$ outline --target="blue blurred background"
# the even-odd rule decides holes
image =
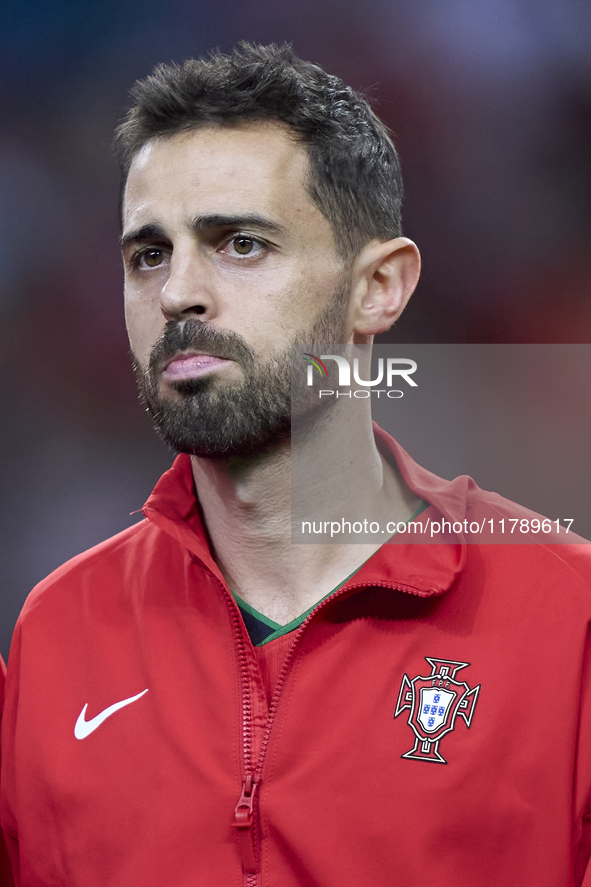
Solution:
[[[112,130],[126,109],[128,87],[157,63],[199,55],[215,45],[227,50],[240,39],[292,43],[300,56],[316,61],[368,95],[394,133],[406,180],[405,228],[423,251],[424,275],[407,313],[384,342],[530,343],[591,341],[591,50],[591,3],[579,0],[301,0],[298,4],[200,0],[135,2],[5,2],[0,35],[0,191],[2,198],[0,237],[2,335],[0,389],[3,501],[1,534],[3,587],[0,648],[6,657],[14,621],[30,587],[64,560],[130,524],[171,455],[156,438],[136,398],[123,323],[117,213],[117,173],[110,151]]]

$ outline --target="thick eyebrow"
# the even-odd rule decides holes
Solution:
[[[190,226],[192,231],[197,234],[213,229],[220,228],[233,229],[252,228],[278,235],[288,235],[288,230],[277,222],[255,214],[238,214],[234,215],[214,214],[198,215],[192,219]]]
[[[233,229],[252,228],[267,232],[271,234],[287,236],[288,232],[286,228],[278,223],[257,214],[233,215],[213,214],[195,216],[190,223],[190,228],[195,234],[199,234],[216,229]],[[163,241],[168,239],[165,229],[157,223],[148,223],[135,230],[123,235],[120,239],[120,246],[123,251],[132,243],[139,243]]]
[[[123,235],[120,239],[120,247],[123,250],[132,243],[136,243],[151,242],[167,240],[167,236],[165,230],[159,224],[151,223]]]

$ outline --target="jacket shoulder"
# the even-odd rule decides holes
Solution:
[[[591,591],[591,542],[577,534],[564,524],[506,498],[497,493],[480,489],[470,477],[465,479],[469,481],[466,514],[469,520],[473,519],[487,530],[484,547],[493,559],[501,551],[514,562],[518,559],[546,572],[548,578],[568,580],[584,589],[587,599]],[[478,541],[477,535],[472,541]]]
[[[20,615],[19,622],[43,602],[48,595],[54,596],[64,589],[69,593],[72,588],[97,579],[102,586],[110,577],[121,573],[122,568],[140,556],[146,545],[153,547],[156,535],[163,535],[146,518],[68,560],[37,584],[28,595]]]

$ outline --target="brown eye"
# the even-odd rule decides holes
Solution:
[[[162,251],[158,249],[149,249],[144,252],[142,256],[143,263],[149,267],[156,267],[161,264],[163,260]]]
[[[241,236],[234,238],[234,248],[237,253],[243,255],[247,255],[252,251],[254,243],[252,238],[249,238],[244,236]]]

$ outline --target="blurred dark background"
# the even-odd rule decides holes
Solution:
[[[240,39],[294,43],[295,50],[364,91],[394,132],[406,180],[405,232],[419,243],[424,259],[424,275],[407,313],[385,341],[436,343],[591,343],[591,138],[591,4],[581,0],[302,0],[297,4],[201,0],[81,3],[68,0],[4,3],[0,41],[0,191],[2,198],[0,237],[2,335],[0,389],[3,494],[2,525],[2,611],[0,648],[6,657],[14,620],[30,587],[62,561],[130,524],[171,455],[156,438],[135,394],[123,322],[117,222],[117,173],[110,151],[111,133],[127,106],[127,89],[157,63],[198,55],[215,46],[227,50]]]

